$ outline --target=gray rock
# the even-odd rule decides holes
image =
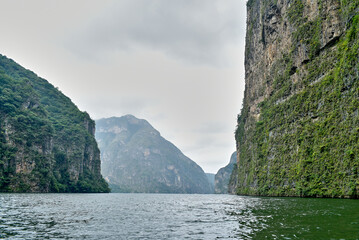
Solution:
[[[201,167],[187,157],[176,147],[171,143],[162,137],[159,132],[150,125],[146,120],[138,119],[131,115],[127,115],[122,117],[113,117],[96,121],[97,126],[96,133],[96,137],[101,151],[102,167],[102,174],[109,183],[113,192],[130,192],[153,193],[210,193],[211,189],[206,176]]]
[[[215,189],[215,193],[220,194],[225,194],[229,192],[229,189],[228,189],[230,181],[230,178],[237,160],[237,152],[234,152],[231,156],[230,161],[226,166],[220,169],[219,170],[215,176],[215,181],[214,185]]]

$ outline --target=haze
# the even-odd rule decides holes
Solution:
[[[246,17],[244,0],[183,0],[179,1],[157,0],[85,1],[25,0],[1,0],[0,24],[2,32],[0,40],[1,53],[46,79],[61,90],[66,95],[83,111],[87,111],[93,119],[131,114],[149,121],[168,140],[175,144],[182,152],[200,165],[205,171],[214,173],[229,162],[230,156],[235,149],[234,133],[236,124],[236,116],[240,111],[244,87],[244,59],[245,21]]]

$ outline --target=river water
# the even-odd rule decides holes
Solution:
[[[0,239],[147,239],[295,239],[359,239],[359,200],[322,199],[282,198],[268,198],[246,197],[226,195],[192,195],[170,194],[113,194],[0,194]]]

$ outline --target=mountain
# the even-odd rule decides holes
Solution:
[[[94,136],[95,128],[95,123],[86,112],[82,112],[63,94],[46,80],[39,77],[32,72],[23,68],[12,60],[0,55],[0,192],[109,192],[109,187],[100,174],[100,153]]]
[[[122,192],[165,193],[210,193],[211,189],[206,176],[202,169],[197,164],[187,157],[176,147],[171,143],[163,138],[158,131],[151,126],[146,120],[138,119],[131,115],[127,115],[122,117],[113,117],[96,121],[97,126],[96,137],[101,151],[102,167],[102,174],[109,183],[113,191]]]
[[[238,118],[236,139],[239,155],[237,176],[236,189],[237,194],[273,196],[295,196],[359,198],[359,71],[359,1],[317,0],[308,1],[298,0],[248,0],[247,5],[247,27],[245,59],[245,93],[242,110]]]
[[[215,178],[215,174],[211,173],[206,173],[207,178],[211,188],[211,191],[209,192],[214,193],[214,186]]]
[[[214,186],[215,193],[220,193],[225,194],[229,192],[228,187],[230,180],[231,175],[233,171],[235,165],[237,161],[237,154],[235,151],[231,156],[230,161],[226,166],[220,169],[219,170],[215,175],[215,179]]]

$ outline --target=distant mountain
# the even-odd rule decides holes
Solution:
[[[219,170],[215,176],[215,184],[214,182],[215,188],[215,193],[228,193],[228,184],[229,184],[232,172],[237,160],[237,154],[235,151],[231,156],[229,164]]]
[[[211,193],[211,188],[204,171],[197,164],[187,157],[176,147],[171,143],[162,137],[159,132],[155,129],[145,120],[138,119],[130,114],[122,117],[113,117],[96,121],[96,137],[101,151],[102,167],[102,174],[109,183],[113,192],[132,192],[155,193]]]
[[[207,178],[210,184],[211,189],[211,193],[214,193],[214,188],[215,178],[215,174],[211,173],[206,173]]]
[[[95,123],[86,112],[81,112],[72,101],[47,81],[39,77],[34,73],[25,69],[7,57],[0,55],[0,192],[109,192],[109,187],[100,174],[100,153],[94,136],[95,128]]]

